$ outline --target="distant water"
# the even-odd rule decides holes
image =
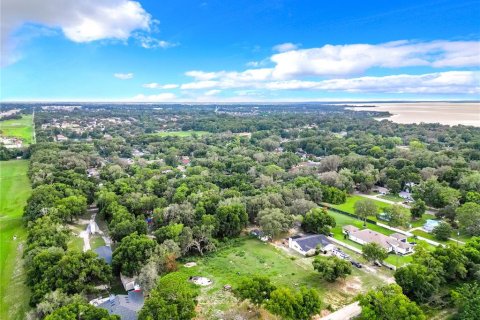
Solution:
[[[387,119],[397,123],[408,124],[417,123],[438,123],[451,126],[460,124],[465,125],[480,127],[480,103],[466,103],[444,102],[413,102],[411,103],[373,103],[374,107],[367,107],[357,104],[348,109],[359,111],[387,111],[394,115],[390,117],[384,118],[377,118],[377,120]]]

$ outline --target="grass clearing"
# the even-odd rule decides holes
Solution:
[[[25,144],[31,144],[33,137],[33,115],[23,115],[21,119],[13,119],[0,121],[0,135],[7,137],[16,137],[23,140]]]
[[[353,273],[344,281],[338,281],[334,283],[329,283],[321,279],[317,272],[313,269],[312,262],[314,258],[307,258],[293,255],[268,243],[264,243],[256,239],[242,238],[235,244],[208,256],[194,258],[187,261],[195,261],[197,266],[190,268],[181,266],[177,272],[177,276],[187,282],[190,276],[204,276],[214,281],[211,286],[202,288],[200,300],[204,301],[209,300],[208,304],[202,304],[200,318],[211,318],[215,312],[228,310],[234,306],[230,301],[232,297],[227,298],[228,294],[223,291],[223,285],[230,285],[234,288],[237,287],[242,278],[254,275],[261,275],[269,277],[273,283],[279,286],[286,286],[296,289],[302,286],[312,287],[318,290],[326,304],[330,304],[335,308],[352,301],[356,294],[368,290],[384,281],[384,274],[375,275],[359,269],[353,268]],[[233,301],[237,301],[233,296]]]
[[[441,240],[438,240],[434,235],[423,230],[417,230],[419,229],[411,231],[413,234],[419,236],[429,239],[442,244],[446,244],[457,245],[457,242],[450,240],[445,241]]]
[[[397,195],[393,194],[387,194],[385,195],[381,195],[380,198],[391,201],[400,203],[401,202],[405,201],[404,200],[403,198]]]
[[[95,250],[97,248],[105,245],[105,242],[102,237],[98,235],[95,235],[90,238],[90,242],[91,250]]]
[[[391,205],[387,203],[380,201],[360,196],[361,195],[350,195],[352,196],[348,196],[345,203],[337,205],[330,204],[328,205],[332,207],[349,213],[355,214],[355,210],[354,206],[357,201],[365,199],[369,199],[375,202],[379,211],[380,212],[381,212],[386,208],[390,207]],[[369,218],[375,221],[377,220],[376,216],[369,216]]]
[[[29,308],[28,304],[30,293],[28,288],[25,284],[25,275],[23,269],[22,255],[26,237],[26,231],[23,225],[22,216],[24,207],[31,192],[30,182],[27,176],[28,165],[28,161],[23,160],[0,161],[0,319],[12,320],[20,319],[24,319],[25,315]]]
[[[171,136],[178,137],[189,137],[195,134],[195,135],[202,136],[209,133],[210,132],[204,131],[166,131],[164,132],[157,132],[156,135],[163,137]]]

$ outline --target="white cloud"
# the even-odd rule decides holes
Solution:
[[[136,34],[135,37],[139,42],[142,47],[147,49],[158,48],[162,48],[164,49],[176,46],[179,44],[168,42],[169,41],[160,40],[150,36],[142,34]]]
[[[205,96],[214,96],[220,93],[221,91],[222,90],[215,89],[214,90],[210,90],[204,93]]]
[[[106,39],[111,39],[127,41],[133,34],[144,48],[160,47],[164,48],[174,46],[171,43],[153,38],[140,32],[148,33],[155,30],[155,21],[138,1],[130,0],[46,0],[1,0],[1,9],[1,65],[4,66],[15,62],[21,57],[18,48],[22,43],[20,38],[15,36],[15,32],[25,25],[32,24],[61,30],[67,39],[80,43]]]
[[[130,101],[139,102],[174,102],[177,98],[175,94],[171,93],[160,93],[162,94],[152,95],[147,95],[141,94],[137,95],[131,99],[130,100]]]
[[[175,84],[166,84],[164,85],[156,83],[149,83],[141,85],[145,88],[154,89],[174,89],[179,87],[179,85]]]
[[[221,79],[217,81],[201,81],[188,83],[181,86],[182,89],[206,89],[217,90],[214,88],[229,89],[281,90],[310,90],[355,92],[374,93],[428,93],[449,94],[453,93],[464,94],[476,94],[480,93],[480,72],[474,71],[449,71],[443,72],[414,75],[405,74],[375,77],[361,77],[346,79],[333,79],[317,81],[290,80],[272,81],[234,81],[230,79]]]
[[[396,41],[376,45],[364,44],[338,45],[328,45],[318,48],[295,50],[276,54],[271,57],[271,61],[276,63],[272,74],[274,79],[289,79],[300,76],[343,76],[361,73],[373,67],[394,68],[413,66],[427,66],[436,68],[445,67],[468,67],[480,65],[479,53],[480,41],[437,41],[427,42]]]
[[[121,80],[125,80],[132,79],[134,75],[133,73],[116,73],[115,72],[114,77],[117,78]]]
[[[298,47],[298,45],[293,43],[291,43],[287,42],[289,43],[285,43],[279,44],[277,45],[272,48],[274,51],[281,52],[285,52],[293,50],[296,50]]]

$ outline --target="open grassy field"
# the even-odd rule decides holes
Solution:
[[[30,183],[27,176],[28,165],[28,161],[22,160],[14,160],[10,161],[0,162],[0,319],[10,320],[17,319],[24,319],[25,312],[28,310],[29,290],[24,283],[25,277],[22,267],[22,250],[26,236],[26,231],[23,226],[22,218],[23,208],[31,192]]]
[[[0,121],[0,135],[8,137],[16,137],[21,139],[27,144],[31,144],[33,137],[33,115],[23,115],[22,119],[15,119]]]
[[[167,132],[159,132],[155,134],[162,137],[170,136],[183,137],[188,137],[193,135],[194,134],[201,136],[210,133],[206,131],[169,131]]]
[[[234,288],[238,285],[242,278],[254,275],[261,275],[269,277],[275,285],[286,286],[296,289],[303,286],[316,288],[320,293],[325,303],[330,304],[335,308],[348,303],[359,293],[381,284],[386,279],[384,274],[374,274],[354,268],[353,274],[344,281],[338,281],[334,283],[329,283],[321,279],[312,266],[313,258],[306,258],[292,255],[285,251],[270,244],[261,242],[257,239],[242,238],[236,244],[205,257],[199,257],[195,259],[197,266],[190,268],[181,266],[177,272],[179,278],[187,282],[190,276],[202,276],[210,278],[214,282],[211,286],[202,288],[199,299],[201,306],[201,318],[210,319],[217,310],[225,311],[234,306],[236,299],[230,293],[223,290],[223,285],[230,285]]]

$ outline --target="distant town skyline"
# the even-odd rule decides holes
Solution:
[[[4,0],[1,4],[1,84],[0,97],[2,101],[101,101],[124,102],[256,102],[422,100],[480,100],[480,1],[406,1],[402,2],[376,1],[340,1],[332,2],[281,0],[231,1],[171,1],[94,0],[72,1]]]

